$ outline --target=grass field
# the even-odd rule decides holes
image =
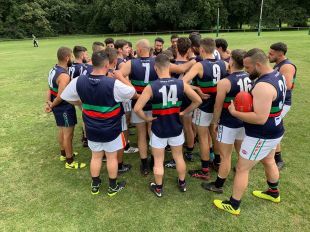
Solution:
[[[220,36],[228,40],[230,49],[238,48],[249,49],[255,47],[260,47],[267,51],[271,43],[282,41],[288,44],[288,57],[298,66],[298,75],[293,100],[293,106],[285,121],[286,135],[283,141],[283,151],[286,167],[282,170],[280,186],[282,203],[276,204],[253,198],[251,190],[266,188],[262,165],[258,165],[251,173],[248,191],[244,196],[241,207],[241,216],[237,217],[216,210],[212,205],[213,198],[225,199],[231,195],[233,173],[229,176],[223,196],[204,191],[200,186],[200,180],[188,178],[188,192],[181,194],[175,186],[176,170],[166,170],[165,177],[164,197],[159,199],[149,192],[148,184],[152,176],[146,178],[139,176],[139,161],[138,154],[126,155],[125,161],[133,164],[133,170],[119,178],[127,181],[128,187],[114,198],[110,198],[104,193],[107,186],[107,172],[104,166],[101,175],[104,182],[100,196],[90,195],[90,179],[89,168],[76,171],[66,170],[58,158],[58,146],[56,142],[56,129],[53,116],[43,113],[44,95],[47,85],[47,73],[56,62],[57,47],[64,46],[84,45],[90,49],[93,41],[102,41],[104,37],[79,36],[40,40],[40,48],[33,48],[30,40],[6,42],[0,42],[0,59],[1,63],[0,78],[0,204],[0,231],[310,231],[310,170],[308,165],[310,148],[309,143],[310,137],[309,106],[310,80],[309,63],[310,38],[305,30],[298,32],[264,32],[260,38],[254,33],[239,33],[221,34]],[[80,153],[79,160],[89,163],[91,153],[88,149],[82,148],[80,141],[81,129],[78,124],[74,139],[75,151]],[[123,37],[133,42],[142,37]],[[188,164],[188,168],[198,167],[201,163]],[[164,38],[169,46],[169,35]],[[217,175],[212,172],[212,180]],[[153,41],[154,36],[147,37]],[[136,141],[133,136],[130,141]]]

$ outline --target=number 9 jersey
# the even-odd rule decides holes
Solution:
[[[151,101],[152,107],[152,115],[158,119],[153,120],[151,130],[157,137],[162,138],[169,138],[178,136],[182,133],[183,127],[179,115],[182,103],[184,92],[184,88],[183,81],[173,78],[164,78],[154,81],[151,85],[153,96]]]
[[[276,139],[282,137],[284,133],[284,129],[283,122],[281,115],[285,99],[286,93],[286,89],[287,89],[284,76],[277,71],[272,72],[264,75],[257,79],[253,86],[252,91],[255,87],[255,85],[261,82],[265,82],[270,84],[276,89],[277,93],[277,97],[272,103],[269,116],[265,124],[263,125],[258,125],[254,124],[244,123],[246,135],[252,137],[264,139]]]

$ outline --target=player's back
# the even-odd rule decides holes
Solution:
[[[83,74],[85,74],[85,73],[87,69],[86,65],[83,63],[73,63],[71,67],[69,67],[69,75],[71,79],[73,79]]]
[[[153,117],[158,118],[152,122],[152,132],[157,136],[161,138],[166,138],[173,137],[177,136],[181,134],[183,127],[179,115],[183,99],[184,89],[183,81],[173,78],[163,78],[155,81],[151,85],[153,96],[151,100]]]

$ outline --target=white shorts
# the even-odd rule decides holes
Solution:
[[[124,114],[121,119],[122,131],[126,131],[128,129],[127,124],[126,115]]]
[[[134,111],[131,111],[131,123],[135,124],[140,123],[146,122],[138,116]],[[151,117],[152,115],[152,111],[145,111],[143,112],[147,115],[145,116]]]
[[[132,105],[131,107],[132,102],[133,101],[130,100],[126,101],[122,102],[122,103],[124,110],[125,113],[133,111],[132,110]]]
[[[258,161],[264,159],[271,151],[276,149],[277,145],[281,142],[282,137],[275,139],[262,139],[246,136],[245,137],[242,143],[240,151],[240,156],[244,158],[249,160]]]
[[[193,115],[193,119],[192,121],[195,125],[200,126],[204,126],[209,127],[211,123],[213,117],[213,113],[207,113],[199,109],[195,109]]]
[[[126,143],[125,138],[123,133],[121,133],[115,140],[108,142],[95,142],[88,140],[88,145],[91,151],[95,152],[99,152],[103,151],[108,152],[114,152],[124,148],[126,145]]]
[[[234,144],[235,140],[243,140],[245,136],[245,131],[244,127],[238,128],[231,128],[221,125],[219,125],[218,128],[217,137],[217,141],[227,144]]]
[[[182,146],[184,143],[185,142],[183,130],[182,132],[179,136],[167,138],[161,138],[157,137],[154,133],[151,134],[150,143],[149,143],[151,147],[160,149],[164,149],[167,145],[174,146]]]
[[[290,105],[285,105],[284,103],[283,108],[281,114],[282,120],[284,118],[289,111],[291,107]]]

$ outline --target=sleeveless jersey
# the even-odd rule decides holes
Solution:
[[[226,65],[225,67],[225,62],[221,60],[210,59],[206,59],[200,62],[202,64],[203,68],[203,76],[202,78],[198,77],[196,78],[196,82],[195,84],[201,89],[203,93],[208,94],[211,96],[207,100],[203,100],[202,104],[199,107],[199,109],[207,113],[213,113],[215,101],[216,94],[217,82],[227,76]]]
[[[234,100],[235,96],[240,92],[243,91],[250,92],[250,91],[252,87],[252,82],[249,77],[249,74],[243,71],[239,72],[235,72],[231,74],[227,77],[226,78],[230,81],[231,85],[230,91],[227,93],[225,98],[219,124],[223,125],[230,128],[238,128],[243,127],[243,122],[240,120],[231,115],[229,111],[228,110],[229,105],[231,104],[231,100]]]
[[[183,80],[178,80],[174,78],[164,78],[154,81],[151,85],[152,90],[153,94],[153,97],[151,101],[152,105],[152,116],[158,118],[152,121],[152,131],[157,137],[161,138],[165,138],[174,137],[180,135],[182,131],[183,127],[179,116],[184,90]]]
[[[291,105],[292,91],[293,90],[296,78],[297,69],[295,65],[288,59],[286,59],[284,60],[278,64],[277,63],[274,67],[275,70],[280,71],[281,67],[286,64],[290,64],[294,66],[295,70],[295,72],[293,78],[293,84],[291,89],[286,91],[286,95],[284,104],[287,105]]]
[[[158,79],[158,77],[155,71],[154,66],[155,62],[155,58],[151,57],[140,57],[142,58],[132,59],[131,62],[131,73],[129,76],[131,82],[135,89],[138,94],[141,94],[146,86],[154,81]],[[150,101],[148,102],[143,109],[144,111],[148,111],[152,109]],[[136,102],[136,100],[132,100],[132,108],[133,108]]]
[[[82,74],[86,75],[92,73],[93,69],[93,65],[91,64],[85,64],[86,70],[87,71]]]
[[[88,75],[83,75],[78,78],[76,86],[77,92],[82,102],[82,106],[83,120],[85,124],[86,132],[87,136],[90,141],[99,142],[108,142],[112,141],[118,137],[122,130],[121,125],[121,103],[115,101],[114,94],[114,89],[115,79],[104,76],[95,76],[87,74]]]
[[[57,65],[56,65],[50,70],[49,74],[48,79],[49,90],[50,88],[51,102],[53,102],[54,101],[58,94],[58,89],[57,78],[63,73],[64,73],[68,74],[67,70]],[[74,106],[65,101],[62,101],[62,102],[53,108],[53,112],[60,112],[73,109],[74,107]]]
[[[71,80],[83,74],[86,74],[87,70],[87,68],[85,64],[83,63],[73,63],[71,67],[69,67],[69,75],[71,79]]]
[[[268,119],[264,125],[259,125],[244,123],[245,128],[245,132],[247,136],[264,139],[273,139],[280,138],[284,133],[284,129],[281,114],[285,99],[286,89],[287,89],[284,76],[277,71],[274,71],[270,73],[262,76],[255,82],[252,90],[254,89],[256,84],[261,82],[265,82],[270,84],[276,89],[277,93],[277,97],[272,103],[272,105]]]

